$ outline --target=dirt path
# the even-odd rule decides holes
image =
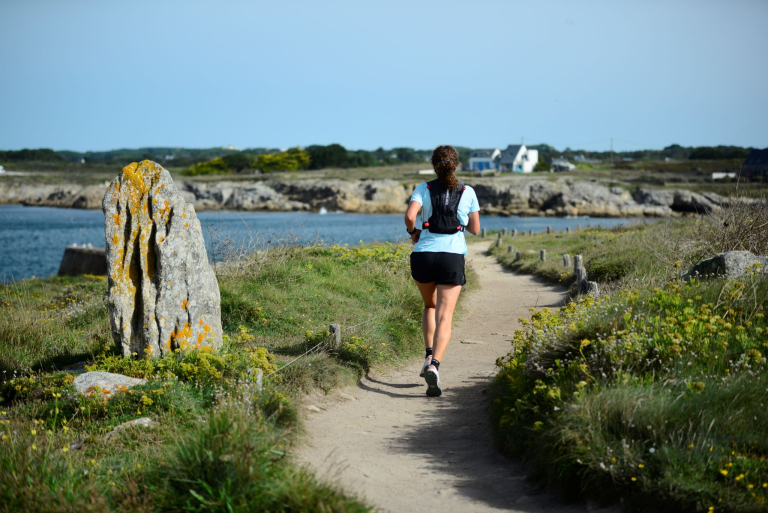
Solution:
[[[372,373],[359,381],[358,386],[323,397],[308,398],[305,406],[308,438],[299,451],[299,460],[315,468],[320,478],[339,483],[344,489],[357,493],[382,510],[396,512],[427,511],[452,512],[515,511],[528,512],[583,512],[584,506],[564,506],[550,493],[541,493],[527,481],[520,465],[492,449],[484,391],[495,372],[495,360],[506,353],[519,317],[527,315],[529,307],[560,306],[564,291],[540,282],[534,277],[504,272],[493,258],[483,255],[486,244],[470,246],[468,258],[478,274],[482,289],[465,299],[463,320],[454,323],[453,336],[440,370],[444,393],[440,398],[426,398],[426,385],[418,375],[422,358],[403,368],[382,374]]]

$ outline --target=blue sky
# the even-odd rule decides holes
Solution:
[[[445,143],[475,147],[503,146],[521,141],[606,151],[613,136],[616,150],[660,148],[670,144],[768,146],[768,65],[768,0],[509,1],[235,1],[3,0],[0,4],[0,149],[47,147],[82,151],[145,146],[211,147],[221,145],[283,147],[337,142],[354,149],[402,146],[428,148]]]

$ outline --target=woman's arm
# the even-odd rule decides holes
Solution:
[[[405,217],[405,224],[408,232],[413,232],[416,227],[416,221],[417,215],[421,207],[420,203],[416,201],[411,201],[406,212]],[[411,234],[411,238],[414,243],[418,242],[421,230],[416,230],[415,233]]]
[[[471,212],[468,217],[469,217],[468,223],[466,227],[466,231],[476,236],[480,231],[480,225],[479,212]]]

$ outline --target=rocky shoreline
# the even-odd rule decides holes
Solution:
[[[672,217],[690,214],[707,213],[725,203],[725,197],[712,193],[696,193],[684,190],[640,188],[631,193],[622,187],[609,187],[598,182],[578,181],[567,176],[551,181],[537,178],[515,177],[492,180],[486,179],[468,180],[477,193],[483,214],[535,216],[652,217]],[[180,194],[198,210],[283,211],[316,211],[321,210],[366,213],[404,213],[414,185],[405,185],[393,180],[362,180],[356,181],[307,179],[291,181],[268,181],[239,182],[231,181],[203,182],[191,181],[177,182]],[[19,203],[30,206],[94,209],[100,209],[107,185],[82,186],[74,185],[35,185],[0,182],[0,204]]]

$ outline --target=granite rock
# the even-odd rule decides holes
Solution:
[[[746,274],[749,267],[759,263],[761,273],[768,273],[768,256],[757,256],[748,251],[731,251],[719,254],[712,258],[699,262],[688,269],[680,278],[687,280],[698,277],[703,278],[713,276],[723,276],[731,278],[737,278]]]
[[[91,371],[77,375],[74,379],[73,384],[76,391],[83,394],[89,394],[98,389],[102,391],[107,390],[110,394],[122,389],[130,388],[137,385],[144,384],[146,380],[125,376],[120,374],[97,371]]]
[[[113,339],[125,356],[147,354],[161,356],[180,348],[219,348],[222,342],[220,297],[217,279],[208,262],[201,227],[193,206],[188,205],[176,188],[168,172],[158,164],[147,160],[126,166],[120,175],[112,181],[103,200],[105,219],[109,289],[108,303]]]

